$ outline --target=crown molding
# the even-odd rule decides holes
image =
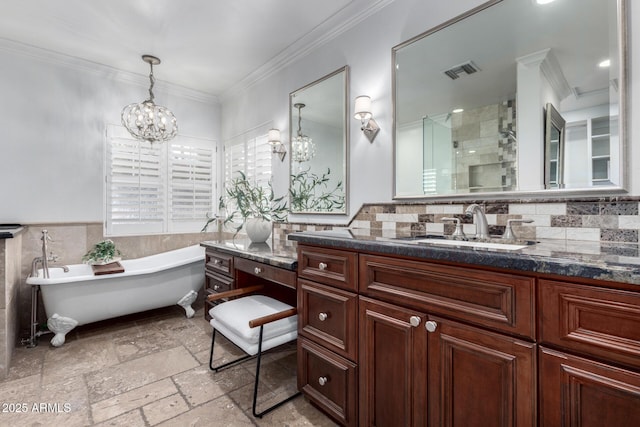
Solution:
[[[385,7],[394,2],[394,0],[354,0],[346,6],[285,49],[269,61],[255,70],[242,80],[221,94],[220,99],[227,99],[271,76],[347,31]]]
[[[65,67],[89,73],[112,80],[144,87],[148,87],[149,83],[149,76],[122,70],[103,64],[72,56],[52,50],[42,48],[27,44],[4,38],[0,38],[0,51],[42,61],[49,64]],[[219,97],[217,96],[162,80],[156,80],[161,82],[163,91],[173,96],[177,96],[199,102],[219,104],[220,102]]]

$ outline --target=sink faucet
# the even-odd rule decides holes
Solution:
[[[489,238],[488,225],[486,217],[479,204],[474,203],[469,206],[468,207],[465,212],[466,215],[469,216],[473,215],[474,223],[476,226],[476,239],[485,239]]]

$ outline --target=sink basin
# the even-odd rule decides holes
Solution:
[[[467,241],[451,240],[432,238],[425,239],[419,239],[413,240],[413,242],[423,244],[447,246],[453,246],[477,248],[497,249],[504,250],[518,250],[526,248],[528,245],[520,244],[514,244],[490,242],[474,241]]]

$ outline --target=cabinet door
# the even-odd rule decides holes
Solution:
[[[640,419],[640,374],[638,373],[541,347],[540,352],[540,421],[542,426],[591,427],[607,427],[636,425]]]
[[[490,426],[536,426],[536,367],[535,344],[444,319],[429,316],[427,326],[429,331],[428,336],[429,418],[431,426],[481,427]]]
[[[388,426],[396,427],[405,426],[427,426],[425,409],[426,405],[427,363],[427,334],[423,326],[426,316],[422,313],[366,298],[359,297],[359,323],[360,333],[359,340],[360,398],[360,425],[381,427]]]

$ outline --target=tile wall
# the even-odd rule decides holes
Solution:
[[[508,219],[532,219],[533,223],[514,226],[513,228],[517,236],[524,239],[557,239],[578,241],[638,243],[640,226],[640,198],[598,198],[558,202],[557,200],[528,202],[518,201],[485,201],[477,202],[484,208],[490,228],[490,234],[501,235],[504,231]],[[443,223],[442,217],[455,217],[461,220],[465,234],[475,235],[475,226],[472,222],[472,218],[463,214],[470,202],[459,203],[389,203],[364,205],[349,224],[348,227],[368,229],[375,235],[393,235],[406,232],[423,233],[439,233],[452,234],[454,225]],[[323,224],[297,224],[285,223],[275,225],[275,238],[286,238],[287,234],[297,231],[330,229],[338,226]]]

